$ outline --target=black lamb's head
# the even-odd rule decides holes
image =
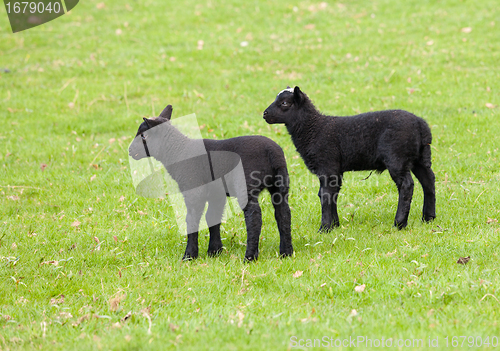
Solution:
[[[150,156],[149,151],[150,153],[151,144],[148,148],[148,139],[151,135],[151,130],[155,127],[159,125],[170,121],[173,109],[171,105],[168,105],[157,118],[143,118],[144,121],[140,124],[136,136],[129,147],[129,154],[133,159],[138,160],[142,158]]]
[[[271,124],[282,123],[286,125],[291,125],[298,116],[300,110],[307,99],[307,96],[302,92],[298,86],[294,88],[288,87],[280,92],[273,103],[264,111],[263,116],[267,123]]]

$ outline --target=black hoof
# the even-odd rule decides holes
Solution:
[[[282,258],[291,257],[293,254],[293,250],[289,250],[291,251],[280,252],[280,258]]]
[[[394,224],[395,227],[399,230],[401,230],[407,226],[407,222],[399,222],[395,221]]]
[[[182,260],[184,261],[188,261],[193,260],[198,258],[198,253],[188,253],[186,252],[183,257]]]
[[[256,255],[245,255],[245,262],[253,262],[257,260],[258,258],[258,254],[254,254]]]
[[[427,216],[429,215],[423,215],[422,217],[422,221],[427,222],[433,221],[436,217],[435,215],[431,216],[433,215]]]
[[[318,228],[318,233],[326,233],[330,231],[331,229],[331,227],[325,225],[321,225],[319,229]]]
[[[211,249],[210,248],[207,252],[207,253],[209,257],[214,257],[218,256],[222,253],[223,249],[223,247],[219,247],[221,248]]]
[[[335,223],[331,225],[321,225],[319,229],[318,228],[318,233],[327,233],[333,230],[334,228],[339,226],[339,224]]]

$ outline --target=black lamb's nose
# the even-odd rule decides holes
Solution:
[[[268,112],[266,109],[263,114],[265,117],[268,113]]]

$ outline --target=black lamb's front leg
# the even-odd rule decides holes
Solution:
[[[261,209],[258,202],[258,199],[254,199],[249,201],[248,205],[245,207],[244,212],[245,220],[247,231],[247,246],[245,256],[245,260],[250,261],[257,260],[259,252],[258,248],[262,224],[262,220]]]
[[[319,176],[320,184],[320,188],[318,194],[321,203],[322,211],[322,218],[320,227],[319,232],[326,232],[332,229],[332,227],[339,227],[339,219],[337,211],[337,200],[341,185],[341,175],[331,175],[327,177],[325,176]]]

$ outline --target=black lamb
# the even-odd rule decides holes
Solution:
[[[363,113],[355,116],[344,117],[326,116],[319,112],[308,97],[297,87],[288,88],[280,92],[273,103],[264,111],[263,117],[269,124],[284,123],[296,148],[310,171],[318,176],[320,183],[319,193],[322,209],[322,218],[320,231],[330,230],[332,226],[340,226],[337,211],[337,199],[342,183],[343,173],[349,171],[373,170],[381,172],[387,169],[397,186],[399,198],[394,224],[399,229],[404,228],[407,224],[413,192],[414,184],[410,171],[415,175],[421,184],[424,194],[423,221],[432,221],[435,217],[435,176],[431,168],[431,131],[424,119],[404,110],[393,110]]]
[[[259,195],[265,188],[270,192],[280,236],[280,256],[290,256],[293,252],[291,233],[291,215],[288,203],[289,179],[286,162],[283,151],[280,146],[270,139],[263,136],[242,136],[224,140],[192,139],[185,135],[170,122],[173,107],[169,104],[157,118],[147,119],[140,125],[136,136],[129,149],[129,155],[136,160],[146,157],[153,157],[162,163],[172,178],[176,181],[183,196],[187,210],[186,220],[188,239],[183,259],[193,259],[198,257],[198,235],[199,223],[206,204],[208,202],[206,217],[210,235],[207,255],[212,256],[219,254],[223,247],[220,235],[220,224],[226,202],[226,196],[238,197],[238,202],[244,213],[247,231],[247,243],[245,260],[256,260],[259,252],[258,247],[262,224],[261,210],[258,200]],[[242,167],[241,178],[235,171],[239,163]]]

